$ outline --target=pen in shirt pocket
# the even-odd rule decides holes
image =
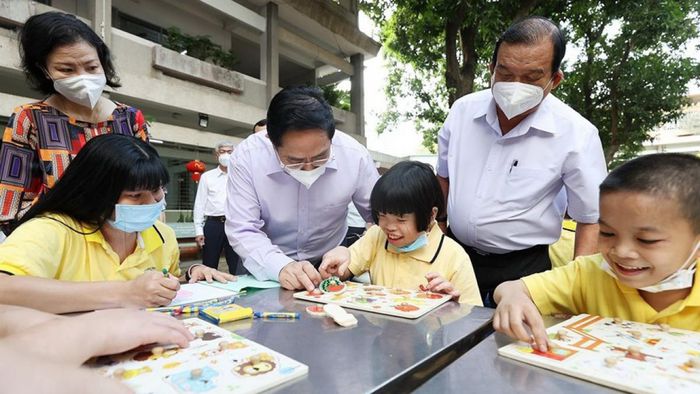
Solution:
[[[510,174],[515,166],[516,168],[518,164],[518,160],[517,159],[513,161],[511,165],[509,170],[509,174]]]

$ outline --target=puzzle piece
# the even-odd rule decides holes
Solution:
[[[352,326],[357,325],[358,321],[353,315],[346,312],[343,308],[338,305],[334,304],[326,304],[323,308],[326,314],[332,318],[338,324],[344,327],[348,327]]]

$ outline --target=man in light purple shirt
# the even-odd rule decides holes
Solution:
[[[379,175],[367,149],[343,132],[336,132],[331,108],[318,89],[305,87],[282,89],[272,100],[267,115],[267,131],[254,134],[238,145],[233,155],[228,175],[226,214],[226,232],[230,243],[249,271],[259,280],[277,280],[284,288],[313,290],[321,280],[317,267],[323,254],[342,243],[347,230],[346,220],[348,203],[353,202],[364,220],[371,221],[369,199],[371,191]]]

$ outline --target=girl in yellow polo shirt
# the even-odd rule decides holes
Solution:
[[[322,277],[338,276],[343,280],[369,272],[372,283],[395,288],[414,289],[424,289],[451,295],[461,303],[482,305],[476,280],[470,260],[465,251],[453,240],[445,236],[435,221],[438,214],[444,212],[444,201],[438,181],[430,166],[416,161],[406,161],[397,164],[384,174],[377,182],[370,196],[373,217],[376,225],[349,248],[338,247],[325,254],[319,269]]]
[[[56,313],[60,313],[117,307],[148,307],[168,305],[179,288],[179,251],[174,231],[157,220],[164,207],[164,187],[169,181],[168,173],[155,150],[145,142],[130,136],[111,134],[91,138],[72,162],[59,182],[26,213],[18,226],[0,247],[0,304],[21,305]],[[233,280],[233,276],[196,264],[188,274],[192,282],[201,279]],[[67,156],[64,161],[50,164],[54,166],[69,164]],[[5,163],[5,170],[12,171],[12,163]],[[164,275],[163,268],[170,274]]]

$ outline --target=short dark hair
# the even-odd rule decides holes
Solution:
[[[158,154],[154,148],[137,137],[118,134],[108,134],[92,138],[87,142],[67,168],[60,180],[24,215],[19,224],[45,213],[58,213],[67,215],[80,222],[99,228],[109,219],[122,192],[126,190],[154,190],[169,183],[169,175]]]
[[[267,119],[262,119],[260,120],[254,124],[254,130],[257,127],[266,127],[267,123]]]
[[[500,46],[503,42],[514,44],[535,44],[547,36],[551,40],[553,47],[553,54],[551,68],[552,75],[559,70],[566,51],[566,40],[559,26],[549,19],[541,16],[528,16],[517,21],[510,26],[497,40],[492,59],[492,65],[495,66],[497,62],[497,57]]]
[[[324,98],[321,90],[314,87],[292,87],[283,89],[274,96],[269,106],[267,114],[267,130],[268,136],[275,147],[281,146],[283,136],[286,132],[313,129],[323,129],[327,134],[329,139],[333,138],[335,131],[335,125],[331,107]]]
[[[58,47],[69,45],[83,41],[95,48],[100,62],[105,74],[107,85],[114,88],[121,86],[113,64],[108,47],[90,27],[73,15],[60,12],[47,12],[29,17],[19,33],[21,65],[27,79],[34,88],[45,94],[52,94],[56,92],[53,86],[53,81],[45,75],[46,61],[51,52]]]
[[[643,156],[636,158],[625,163],[613,170],[600,185],[601,198],[605,193],[622,192],[637,192],[676,200],[679,204],[682,214],[691,224],[696,233],[700,233],[700,158],[692,155],[676,153],[663,153]]]
[[[370,200],[374,222],[378,223],[380,213],[399,215],[414,213],[416,218],[417,231],[426,231],[430,225],[433,206],[438,208],[437,217],[444,215],[444,198],[438,180],[431,167],[425,163],[414,161],[404,161],[398,163],[388,170],[376,183],[371,193]]]

